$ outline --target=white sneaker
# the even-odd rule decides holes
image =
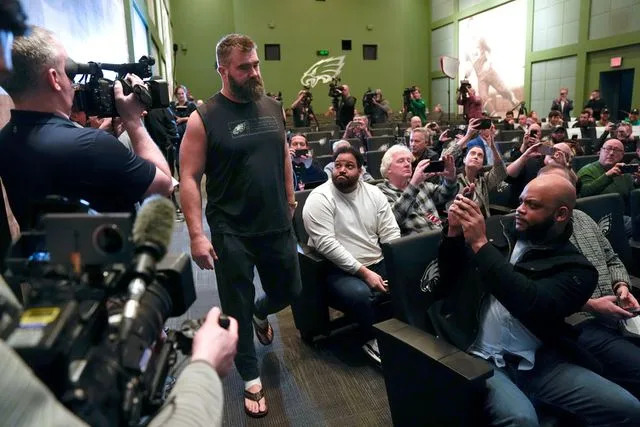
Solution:
[[[362,348],[367,355],[368,356],[379,365],[382,363],[377,341],[375,338],[366,342],[362,347]]]

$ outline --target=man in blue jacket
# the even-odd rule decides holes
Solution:
[[[433,289],[434,296],[441,299],[430,308],[430,317],[438,334],[460,348],[491,363],[494,367],[494,376],[488,380],[484,409],[490,425],[539,425],[535,407],[542,403],[571,413],[585,425],[638,425],[640,421],[640,402],[627,391],[589,369],[599,370],[600,365],[592,356],[577,345],[575,332],[563,321],[565,317],[581,309],[595,289],[598,277],[597,271],[569,241],[572,230],[571,220],[576,191],[564,177],[547,175],[535,179],[526,186],[521,195],[521,202],[514,217],[491,217],[486,223],[477,204],[460,194],[449,210],[449,223],[439,253],[440,287]]]

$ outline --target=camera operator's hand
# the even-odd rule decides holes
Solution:
[[[203,235],[201,235],[191,239],[191,254],[192,258],[199,268],[206,270],[214,270],[213,261],[218,260],[218,257],[211,243],[207,237]]]
[[[125,127],[131,123],[140,123],[140,118],[145,110],[144,106],[139,102],[135,94],[131,93],[125,97],[122,85],[120,81],[116,81],[114,85],[114,91],[116,106],[116,108],[121,117]],[[138,85],[144,85],[144,82],[137,76],[133,74],[127,74],[125,79],[132,88]]]
[[[218,325],[221,312],[218,307],[213,307],[208,313],[205,321],[195,335],[193,340],[191,361],[202,360],[212,365],[220,377],[224,376],[230,371],[237,350],[238,332],[238,325],[236,319],[229,317],[229,326],[227,330]]]

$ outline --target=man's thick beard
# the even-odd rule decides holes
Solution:
[[[517,233],[518,239],[522,239],[527,240],[534,243],[540,243],[546,241],[549,235],[549,232],[555,223],[553,217],[550,217],[542,222],[534,225],[529,225],[525,231],[516,231]]]
[[[359,178],[357,175],[354,180],[348,177],[347,178],[346,180],[338,180],[336,176],[332,176],[332,181],[335,187],[340,191],[344,193],[348,190],[355,188],[356,185]]]
[[[243,102],[256,101],[262,97],[264,93],[264,88],[263,83],[260,77],[253,78],[248,80],[243,84],[240,84],[229,75],[230,90],[235,97]]]

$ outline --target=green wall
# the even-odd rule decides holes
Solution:
[[[585,95],[595,88],[599,87],[600,72],[630,69],[635,69],[634,78],[634,88],[632,96],[632,107],[638,107],[640,104],[640,44],[630,46],[611,49],[589,53],[587,57],[587,64],[584,91]],[[622,68],[610,68],[610,58],[617,56],[623,56]]]
[[[189,87],[196,98],[206,98],[221,88],[220,78],[213,68],[215,57],[215,42],[225,34],[235,32],[247,34],[259,45],[262,74],[268,92],[282,91],[285,106],[289,106],[300,88],[300,78],[304,71],[321,58],[315,54],[318,49],[329,49],[329,56],[347,55],[341,76],[342,81],[350,86],[352,92],[359,100],[357,107],[361,108],[361,96],[368,87],[381,88],[395,111],[401,106],[401,92],[406,85],[418,84],[428,96],[428,73],[429,9],[426,0],[330,0],[326,1],[306,0],[171,0],[174,42],[187,47],[186,51],[179,50],[176,62],[176,79]],[[327,85],[319,83],[312,91],[314,95],[314,107],[318,112],[323,111],[330,105]],[[281,61],[264,61],[264,43],[279,43],[281,47]],[[378,44],[378,61],[366,61],[362,59],[362,44]],[[352,39],[352,50],[346,53],[341,50],[341,39]]]

